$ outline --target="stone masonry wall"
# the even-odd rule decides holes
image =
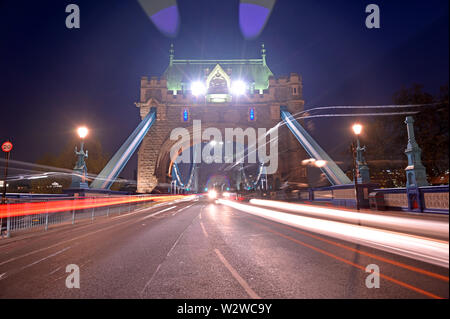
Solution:
[[[143,193],[149,192],[159,183],[167,182],[167,174],[165,170],[167,166],[169,138],[171,132],[174,128],[181,127],[191,128],[193,120],[202,120],[202,131],[208,127],[217,127],[222,130],[227,127],[232,128],[240,127],[244,130],[249,127],[270,129],[280,121],[280,115],[279,110],[281,105],[286,105],[293,114],[303,110],[302,90],[301,77],[292,73],[289,77],[271,78],[269,89],[264,91],[264,94],[256,94],[244,96],[229,103],[212,103],[206,104],[189,94],[184,95],[180,92],[176,95],[166,89],[166,80],[153,77],[149,80],[144,76],[141,80],[141,99],[139,104],[141,117],[144,118],[152,106],[157,108],[157,119],[145,137],[138,151],[138,192]],[[299,167],[301,160],[305,158],[306,154],[286,127],[282,126],[279,131],[279,167],[276,175],[283,180],[306,182],[306,171]],[[255,121],[249,121],[248,112],[252,106],[255,110]],[[189,111],[189,120],[184,123],[182,116],[184,108]]]

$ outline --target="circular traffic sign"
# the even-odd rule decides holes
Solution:
[[[2,151],[7,153],[11,151],[13,147],[13,144],[11,142],[7,141],[3,143],[1,147]]]

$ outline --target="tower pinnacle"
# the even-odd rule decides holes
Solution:
[[[169,54],[169,65],[172,65],[173,64],[174,54],[174,47],[173,42],[170,47]]]
[[[264,67],[266,64],[266,51],[264,43],[262,43],[261,48],[261,54]]]

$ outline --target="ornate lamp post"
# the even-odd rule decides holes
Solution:
[[[359,134],[361,134],[362,130],[362,125],[357,123],[352,126],[353,131],[356,136],[356,146],[354,141],[352,144],[352,150],[354,169],[353,167],[354,172],[353,175],[354,179],[355,193],[356,204],[356,208],[359,212],[360,209],[359,200],[358,188],[357,183],[358,185],[359,172],[358,161],[362,156],[361,152],[362,150],[360,146],[359,138]]]
[[[421,161],[421,149],[417,143],[415,138],[413,125],[414,121],[413,116],[407,116],[405,122],[406,126],[407,124],[408,142],[407,147],[405,151],[408,161],[408,165],[405,170],[406,171],[407,183],[406,187],[411,188],[425,186],[429,185],[427,181],[426,170]]]
[[[407,116],[405,122],[407,126],[408,142],[405,152],[408,160],[408,165],[405,169],[407,181],[406,182],[406,188],[408,200],[408,208],[412,211],[422,212],[423,207],[423,198],[420,193],[419,187],[428,186],[426,170],[421,161],[421,149],[417,143],[415,138],[413,125],[414,121],[413,116]]]
[[[80,145],[80,151],[77,150],[77,147],[75,147],[75,153],[77,157],[77,161],[75,166],[73,170],[74,172],[72,177],[72,181],[71,188],[89,188],[89,187],[86,181],[87,171],[87,167],[85,162],[85,158],[88,158],[88,150],[84,151],[84,140],[88,133],[88,129],[85,127],[80,127],[76,130],[81,140]]]

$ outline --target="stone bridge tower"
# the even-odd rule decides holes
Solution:
[[[275,77],[266,63],[266,52],[263,44],[260,59],[204,60],[187,60],[175,59],[173,45],[170,50],[169,64],[162,77],[141,77],[140,92],[140,102],[136,104],[140,109],[140,114],[143,119],[152,107],[157,108],[157,119],[143,140],[138,153],[137,191],[143,193],[152,191],[158,184],[169,183],[171,161],[170,148],[176,141],[170,140],[171,130],[182,126],[192,133],[193,120],[201,120],[202,128],[215,127],[222,131],[226,128],[240,127],[244,130],[249,127],[270,129],[280,122],[280,106],[287,106],[290,112],[294,114],[304,109],[304,102],[302,98],[302,79],[298,74],[292,73],[288,76]],[[303,184],[307,183],[306,176],[306,168],[301,166],[301,162],[307,155],[285,126],[281,126],[278,133],[278,171],[269,177],[269,181],[274,189],[286,181]],[[233,81],[243,81],[248,85],[244,94],[239,96],[233,95],[231,88]],[[204,92],[197,94],[192,89],[192,82],[203,84]]]

